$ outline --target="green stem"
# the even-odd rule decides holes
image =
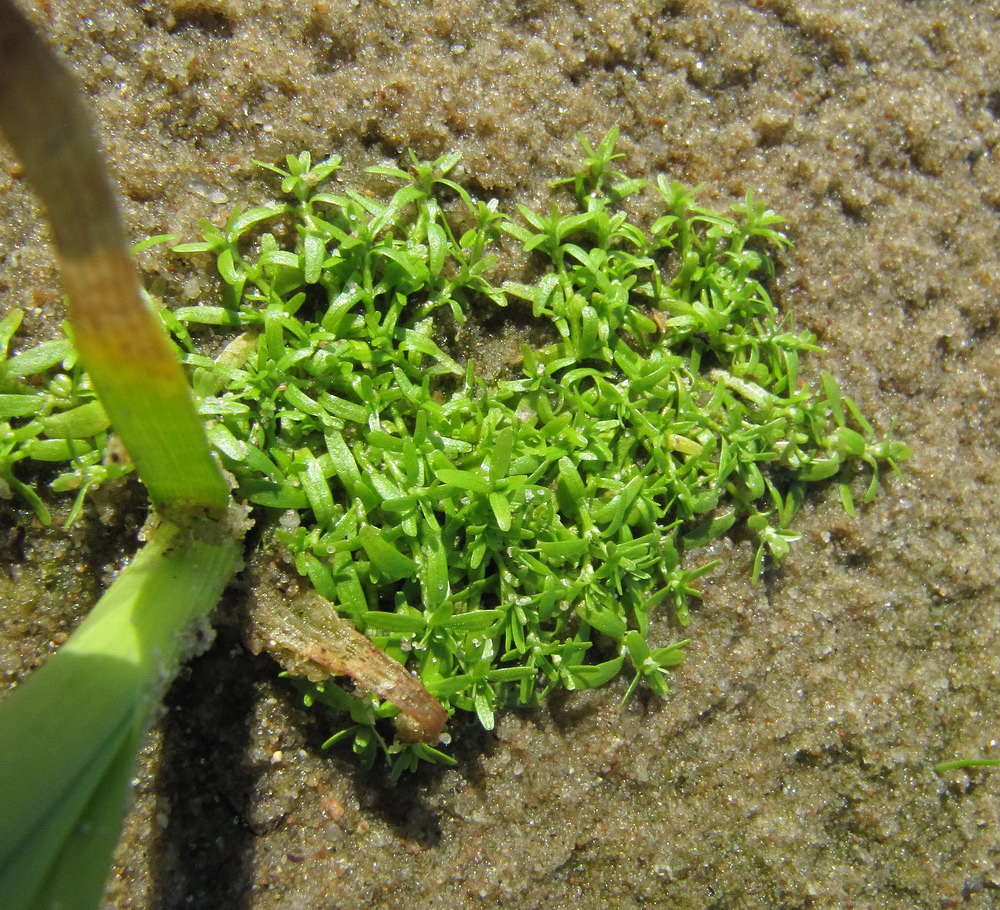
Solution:
[[[0,792],[5,800],[0,818],[0,891],[7,907],[95,906],[105,883],[107,854],[118,838],[135,751],[177,669],[187,657],[203,649],[210,637],[209,615],[241,561],[242,544],[237,536],[219,537],[214,521],[194,530],[163,522],[63,647],[0,704]]]

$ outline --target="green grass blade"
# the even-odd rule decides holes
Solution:
[[[962,759],[945,761],[934,764],[933,768],[936,773],[942,774],[952,770],[976,767],[1000,767],[1000,759],[989,759],[982,758],[978,759]]]
[[[109,763],[105,772],[79,816],[73,830],[65,840],[55,863],[46,879],[38,904],[47,908],[99,906],[106,887],[108,863],[119,840],[124,812],[128,804],[127,792],[134,770],[135,758],[142,740],[141,732],[136,730],[136,735],[127,736]]]
[[[241,560],[242,541],[232,537],[219,542],[197,539],[195,532],[165,522],[102,598],[63,648],[0,703],[0,789],[4,802],[0,818],[0,892],[10,907],[33,907],[42,889],[62,880],[76,898],[62,906],[85,907],[86,886],[74,892],[72,870],[100,855],[98,875],[105,875],[125,806],[128,775],[120,773],[122,762],[130,767],[137,746],[179,664],[203,643],[208,616]],[[65,859],[70,865],[64,868],[56,862]],[[95,824],[81,827],[81,819]]]

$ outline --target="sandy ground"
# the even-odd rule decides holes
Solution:
[[[1000,654],[997,330],[1000,305],[1000,20],[995,2],[788,0],[409,2],[402,0],[198,0],[24,3],[91,94],[134,238],[167,231],[192,239],[198,219],[271,198],[273,186],[250,162],[300,150],[343,153],[351,180],[369,163],[395,163],[408,146],[425,158],[455,147],[464,153],[465,179],[482,194],[537,206],[575,158],[578,130],[595,139],[617,124],[629,172],[705,184],[702,200],[725,206],[752,189],[786,217],[795,246],[780,257],[775,300],[820,337],[828,352],[809,367],[830,369],[883,431],[891,424],[915,451],[904,485],[895,480],[853,521],[842,514],[833,487],[814,492],[797,523],[804,539],[780,569],[749,588],[749,545],[725,541],[691,625],[690,660],[674,674],[668,702],[639,698],[620,709],[621,688],[560,699],[543,710],[503,713],[494,736],[456,730],[458,768],[426,771],[392,785],[383,774],[360,772],[346,752],[320,750],[329,722],[306,714],[267,657],[251,658],[229,632],[177,682],[136,775],[136,801],[108,896],[108,907],[285,908],[435,907],[922,908],[1000,906],[1000,770],[933,774],[932,762],[957,756],[1000,755]],[[135,506],[116,503],[72,533],[39,530],[11,503],[1,507],[0,672],[10,686],[57,645],[134,546]],[[60,317],[58,284],[40,215],[4,148],[0,148],[0,306],[28,309],[30,329],[44,335]],[[146,283],[171,301],[212,294],[212,280],[159,253],[141,257]]]

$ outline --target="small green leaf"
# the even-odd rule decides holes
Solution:
[[[76,458],[80,458],[95,450],[92,443],[84,439],[33,439],[25,444],[24,451],[27,456],[37,461],[50,462],[69,461]]]
[[[410,558],[402,553],[391,543],[384,538],[376,529],[369,525],[364,525],[360,530],[359,535],[360,541],[366,553],[373,565],[389,581],[395,581],[416,575],[417,571],[417,564]]]
[[[496,434],[490,456],[489,483],[494,484],[499,480],[507,476],[512,457],[515,436],[513,428],[507,425]]]
[[[492,731],[495,725],[495,721],[491,699],[485,694],[480,692],[475,695],[473,700],[476,713],[480,723],[484,730],[488,731]]]
[[[0,319],[0,358],[6,358],[10,342],[20,326],[23,319],[23,312],[17,309],[13,309],[2,319]]]
[[[430,222],[427,227],[428,259],[428,267],[431,275],[437,277],[441,274],[448,249],[448,240],[444,228],[435,222]]]
[[[320,526],[324,526],[333,519],[336,513],[332,493],[320,460],[307,455],[306,469],[301,479],[302,487],[317,522]]]
[[[839,426],[834,433],[835,437],[838,441],[845,452],[853,456],[862,456],[866,448],[866,443],[864,437],[855,431],[843,426]]]
[[[369,633],[379,631],[411,636],[420,635],[425,629],[425,622],[422,616],[380,611],[366,611],[362,617],[365,628]]]
[[[482,475],[468,471],[444,468],[436,470],[437,479],[443,483],[453,486],[463,491],[478,494],[487,494],[490,490],[489,483]]]
[[[575,689],[585,689],[596,688],[605,684],[615,678],[621,671],[624,661],[624,655],[601,663],[590,665],[566,666],[564,670],[570,681],[568,688]]]
[[[309,231],[303,238],[303,267],[304,279],[307,284],[316,284],[319,280],[326,251],[324,237]]]
[[[221,276],[226,283],[232,286],[236,286],[240,279],[236,266],[233,250],[227,248],[220,253],[217,259],[217,267]]]
[[[695,527],[694,529],[683,536],[682,543],[685,549],[692,549],[704,546],[726,533],[734,525],[737,516],[735,508],[730,508]]]
[[[490,505],[500,530],[505,532],[510,530],[512,523],[512,517],[510,508],[510,504],[505,494],[497,492],[491,492],[488,494]]]
[[[47,416],[40,421],[44,434],[52,438],[62,438],[81,439],[94,436],[106,430],[111,424],[101,403],[96,400],[72,409]]]
[[[41,408],[44,401],[44,397],[36,393],[27,394],[0,394],[0,419],[8,419],[29,416],[36,416]]]
[[[591,606],[587,605],[577,609],[583,620],[596,629],[606,635],[617,640],[625,635],[627,627],[624,618],[606,607]]]
[[[490,631],[494,628],[501,618],[501,612],[497,610],[477,610],[470,612],[452,615],[443,625],[451,632],[464,633],[482,633]]]
[[[439,529],[428,529],[420,551],[422,559],[422,593],[426,608],[433,611],[442,605],[450,595],[448,563],[448,552],[441,538]]]
[[[68,358],[76,355],[70,341],[64,339],[43,342],[38,345],[12,357],[6,362],[5,374],[10,377],[25,377],[41,373],[62,363]]]

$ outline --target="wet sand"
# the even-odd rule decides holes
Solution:
[[[384,773],[360,771],[347,751],[321,751],[330,721],[305,712],[268,657],[252,658],[229,629],[177,682],[136,774],[136,798],[107,902],[110,907],[393,908],[397,907],[986,908],[1000,905],[1000,771],[932,772],[935,760],[1000,754],[1000,496],[997,488],[1000,274],[1000,19],[992,2],[786,0],[635,2],[406,2],[402,0],[93,2],[32,4],[34,20],[66,57],[92,98],[134,239],[167,232],[193,240],[198,220],[273,198],[276,187],[252,162],[303,150],[344,155],[346,180],[380,189],[363,167],[397,162],[408,147],[424,158],[460,149],[466,183],[482,196],[547,208],[548,185],[578,161],[577,132],[596,140],[617,124],[625,171],[703,185],[702,202],[725,207],[751,189],[785,217],[794,246],[779,256],[773,297],[827,348],[808,360],[807,377],[829,369],[883,433],[890,427],[915,450],[904,484],[893,478],[855,520],[842,513],[834,486],[813,490],[795,526],[804,536],[781,567],[750,588],[750,543],[724,540],[691,622],[689,661],[672,674],[670,699],[637,698],[620,708],[625,683],[591,694],[562,696],[542,710],[503,712],[492,736],[458,725],[455,770],[428,769],[392,785]],[[16,503],[0,503],[0,671],[11,686],[58,644],[134,547],[142,500],[102,501],[73,533],[38,529]],[[39,338],[63,316],[45,225],[5,147],[0,147],[0,311],[19,306]],[[211,297],[214,279],[157,249],[140,257],[147,286],[171,303]]]

